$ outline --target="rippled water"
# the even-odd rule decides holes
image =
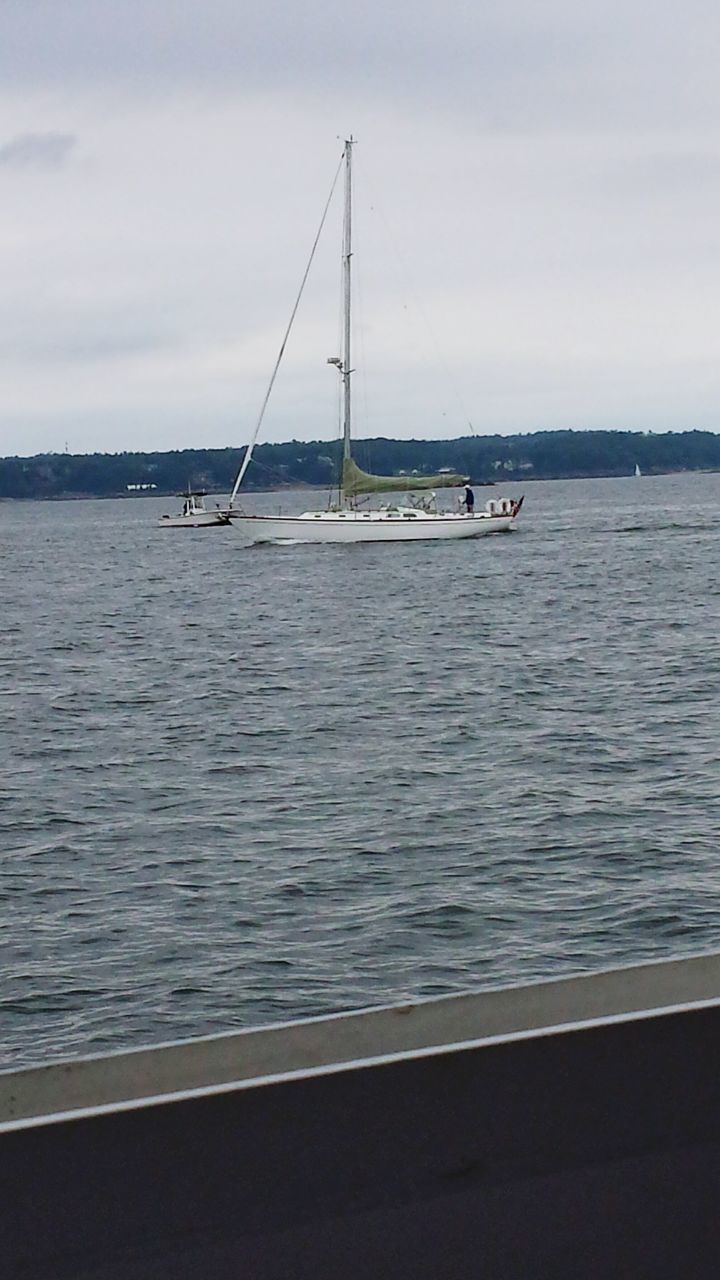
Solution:
[[[333,547],[245,548],[233,530],[159,531],[154,520],[174,504],[152,500],[0,505],[0,565],[4,590],[2,635],[0,1061],[8,1065],[418,996],[720,947],[718,659],[720,476],[688,476],[531,484],[516,533],[472,542]],[[275,511],[279,498],[256,497],[256,508]]]

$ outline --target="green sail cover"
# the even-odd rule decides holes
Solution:
[[[351,458],[343,461],[342,487],[346,497],[379,492],[400,492],[465,486],[468,478],[455,474],[445,473],[433,476],[376,476],[362,471]]]

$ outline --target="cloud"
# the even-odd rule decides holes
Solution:
[[[581,5],[575,0],[438,0],[370,0],[348,20],[347,7],[324,0],[243,0],[175,0],[172,5],[148,0],[3,0],[0,78],[5,86],[48,87],[87,85],[161,93],[182,85],[188,92],[233,93],[239,85],[252,92],[323,94],[333,88],[342,92],[348,106],[355,95],[421,104],[433,100],[436,111],[476,110],[481,127],[578,130],[584,127],[675,126],[691,121],[702,129],[718,114],[714,82],[720,11],[710,0],[686,0],[682,10],[650,0],[587,0]]]
[[[1,453],[97,441],[112,449],[140,439],[159,448],[245,441],[255,420],[347,131],[358,137],[354,250],[355,390],[358,435],[461,434],[469,417],[478,431],[521,431],[543,426],[720,426],[716,299],[720,296],[720,84],[715,67],[720,10],[708,0],[688,0],[684,10],[624,0],[400,0],[394,5],[368,0],[347,26],[347,11],[324,0],[173,0],[4,0],[0,52],[0,277]],[[328,222],[264,423],[268,439],[325,437],[336,429],[336,381],[325,360],[338,351],[339,209]],[[33,170],[33,182],[9,180],[11,171]]]
[[[67,161],[77,142],[76,136],[70,134],[48,132],[44,133],[27,133],[18,135],[0,147],[0,166],[12,168],[45,170],[61,168]]]

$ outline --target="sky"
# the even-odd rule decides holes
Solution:
[[[364,6],[317,0],[1,0],[0,19],[0,456],[242,446],[254,428],[346,137],[354,135],[354,422],[357,435],[428,438],[555,429],[720,430],[720,8],[709,0],[542,0],[366,0]],[[338,432],[338,376],[326,359],[339,353],[341,201],[335,198],[262,426],[261,440],[332,439]]]

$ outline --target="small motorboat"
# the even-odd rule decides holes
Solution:
[[[193,528],[228,525],[229,519],[225,512],[220,509],[219,504],[215,511],[208,511],[205,506],[204,499],[207,491],[193,491],[189,489],[178,495],[184,499],[181,513],[175,516],[163,515],[159,521],[160,527],[169,528]]]

